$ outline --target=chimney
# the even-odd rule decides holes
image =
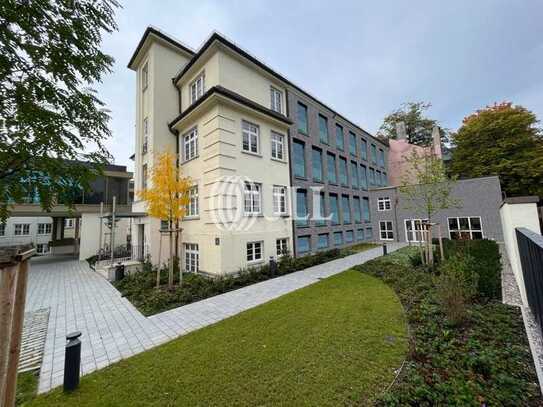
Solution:
[[[440,131],[438,126],[434,126],[432,130],[432,150],[435,156],[441,158],[442,156],[441,140]]]
[[[400,122],[396,124],[397,141],[398,140],[407,140],[406,129],[405,124],[404,122]]]

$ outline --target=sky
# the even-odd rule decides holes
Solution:
[[[135,73],[126,67],[146,27],[152,25],[173,36],[197,50],[214,30],[222,33],[253,55],[326,104],[373,134],[377,132],[385,116],[406,102],[423,101],[433,104],[427,114],[446,128],[456,131],[466,115],[495,102],[508,101],[525,106],[543,120],[543,0],[402,1],[361,1],[289,1],[121,0],[122,7],[115,16],[120,30],[104,37],[102,48],[116,59],[112,73],[105,76],[95,87],[111,112],[111,127],[113,136],[106,144],[118,164],[134,168],[129,158],[134,151],[135,97]]]

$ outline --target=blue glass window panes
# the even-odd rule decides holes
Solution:
[[[305,218],[308,214],[307,209],[307,192],[304,190],[297,190],[296,195],[296,214],[298,218],[296,221],[296,225],[300,227],[307,226],[309,221]]]
[[[363,241],[365,238],[364,229],[358,229],[356,235],[357,241]]]
[[[297,117],[298,131],[304,134],[308,134],[307,106],[301,103],[298,103],[297,108]]]
[[[322,157],[322,151],[318,149],[313,148],[312,151],[312,166],[313,180],[318,182],[322,182],[323,180]]]
[[[310,236],[299,236],[297,240],[297,245],[298,253],[305,253],[310,251]]]
[[[317,218],[316,216],[315,220],[315,224],[318,226],[322,226],[326,224],[325,217],[326,217],[325,206],[325,197],[324,193],[320,193],[319,196],[319,209],[318,207],[319,213],[319,217]]]
[[[351,219],[350,204],[349,196],[342,196],[342,203],[343,219],[343,223],[345,224],[349,224],[351,223]]]
[[[293,156],[294,176],[299,177],[306,178],[305,153],[305,147],[304,143],[296,140],[293,143]]]
[[[336,147],[341,150],[344,150],[344,138],[343,127],[339,125],[336,124]]]
[[[327,118],[321,115],[319,115],[319,133],[320,141],[323,143],[328,144],[329,142],[328,127],[328,123]]]
[[[329,245],[329,235],[327,234],[319,234],[318,237],[317,248],[320,249],[327,248]]]
[[[347,162],[345,158],[340,157],[339,162],[339,178],[341,185],[346,186],[348,186],[347,169]]]
[[[351,177],[352,187],[355,188],[359,188],[359,176],[358,165],[356,162],[352,161],[351,164]]]
[[[361,165],[360,168],[360,187],[365,190],[369,189],[368,188],[367,171],[365,166]]]
[[[384,168],[385,167],[385,163],[384,150],[380,149],[379,150],[378,162],[379,166],[380,166]]]
[[[368,228],[367,227],[365,235],[366,237],[365,241],[366,240],[373,240],[373,233],[372,228]]]
[[[338,199],[337,195],[330,194],[329,203],[330,201],[330,209],[331,221],[333,225],[338,225],[339,223],[339,216]]]
[[[363,219],[365,222],[369,222],[370,220],[370,212],[369,199],[365,197],[362,200],[362,205]]]
[[[362,159],[367,161],[367,141],[363,139],[361,141],[361,154],[360,154]]]
[[[355,134],[353,132],[349,132],[349,150],[351,155],[356,157],[357,153],[357,149],[356,142],[357,139]]]
[[[343,235],[341,231],[337,232],[334,232],[334,244],[337,245],[342,245],[343,243]]]
[[[361,223],[362,221],[362,214],[360,198],[358,197],[353,197],[353,205],[354,217],[355,223]]]
[[[372,163],[376,164],[377,162],[377,149],[375,145],[373,144],[371,144],[371,159]]]
[[[346,231],[345,235],[345,239],[346,243],[352,243],[354,240],[354,232],[351,230],[347,231]]]
[[[331,183],[335,184],[337,183],[336,164],[336,160],[335,155],[328,153],[327,156],[327,163],[328,181]]]

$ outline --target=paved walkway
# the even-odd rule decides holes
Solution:
[[[50,307],[49,323],[38,389],[40,393],[62,384],[63,379],[65,334],[77,330],[82,331],[82,374],[86,374],[190,332],[229,317],[340,272],[381,255],[383,249],[377,248],[259,283],[149,317],[144,316],[109,283],[102,277],[90,269],[86,263],[67,258],[40,258],[33,260],[29,279],[26,312]],[[397,250],[404,244],[389,244],[389,251]]]

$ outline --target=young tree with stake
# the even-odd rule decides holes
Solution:
[[[442,160],[434,155],[430,149],[424,149],[422,153],[414,150],[410,156],[405,158],[409,168],[403,178],[402,183],[399,189],[401,194],[406,198],[406,209],[412,211],[419,216],[425,216],[427,220],[428,232],[426,236],[426,258],[430,266],[433,265],[432,234],[432,217],[441,210],[453,207],[458,207],[460,203],[457,199],[450,196],[455,179],[447,178]],[[413,179],[416,180],[415,184],[411,184]],[[424,237],[425,232],[421,232]]]
[[[189,199],[188,194],[191,185],[191,181],[189,177],[181,177],[180,170],[176,165],[174,155],[168,152],[157,155],[156,165],[151,169],[151,184],[148,188],[138,191],[138,196],[147,203],[147,211],[150,216],[163,220],[167,220],[169,238],[168,289],[173,289],[174,271],[174,233],[175,235],[175,241],[179,242],[179,234],[180,230],[178,226],[180,222],[185,215]],[[160,285],[160,264],[157,271],[157,289]],[[180,285],[182,282],[182,273],[180,268]]]

